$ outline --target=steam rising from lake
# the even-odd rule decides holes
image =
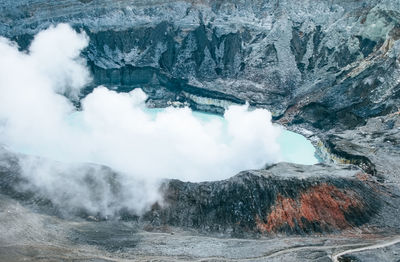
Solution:
[[[22,161],[25,176],[36,190],[40,190],[63,205],[74,207],[81,205],[85,209],[95,213],[111,214],[110,207],[122,206],[137,212],[144,211],[153,201],[160,200],[157,191],[159,181],[164,178],[175,178],[188,181],[217,180],[227,178],[243,170],[260,168],[269,163],[273,163],[283,159],[277,140],[282,130],[271,123],[271,114],[267,110],[259,109],[250,111],[247,106],[232,106],[226,111],[224,118],[216,117],[201,119],[188,108],[168,108],[156,114],[145,107],[146,96],[140,88],[127,93],[118,93],[101,86],[81,100],[82,110],[78,112],[71,101],[78,98],[80,90],[88,84],[91,80],[85,61],[78,55],[88,44],[88,38],[85,33],[77,33],[67,25],[61,24],[38,33],[27,52],[20,52],[16,44],[0,37],[0,142],[13,150],[43,157],[63,162],[54,167],[56,162],[26,158]],[[75,166],[80,162],[90,162],[109,166],[121,174],[119,178],[125,198],[116,203],[108,189],[99,192],[101,201],[92,201],[92,197],[86,194],[80,182],[83,174],[88,171]],[[98,169],[91,173],[99,175],[93,177],[102,183],[106,180]],[[60,198],[61,194],[71,197]],[[76,200],[77,195],[82,197]]]

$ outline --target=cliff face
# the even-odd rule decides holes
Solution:
[[[399,2],[395,1],[274,1],[268,0],[247,2],[230,0],[226,1],[87,1],[63,0],[49,3],[44,1],[3,1],[2,5],[0,34],[15,38],[23,48],[28,45],[31,35],[53,23],[67,22],[87,32],[91,39],[90,45],[85,53],[94,74],[94,85],[102,84],[119,86],[120,90],[126,91],[138,86],[143,87],[156,105],[165,105],[167,101],[189,101],[195,108],[221,112],[222,100],[238,103],[248,101],[252,104],[269,109],[285,123],[306,123],[319,129],[350,128],[365,123],[366,118],[396,111],[400,80],[398,69],[400,26]]]
[[[301,233],[308,232],[328,232],[361,225],[369,221],[379,227],[387,225],[397,228],[396,211],[385,204],[397,201],[400,172],[400,133],[398,116],[400,95],[400,2],[389,0],[373,1],[314,1],[274,0],[244,1],[234,0],[174,1],[104,0],[92,1],[62,0],[58,1],[28,0],[13,1],[5,0],[0,3],[0,34],[16,40],[23,50],[28,46],[34,34],[52,24],[63,22],[71,23],[77,30],[85,30],[90,38],[90,44],[84,53],[94,77],[93,84],[85,92],[100,84],[117,87],[118,91],[128,91],[140,86],[149,96],[148,105],[165,106],[170,101],[188,102],[193,108],[221,113],[228,104],[249,101],[251,105],[267,108],[273,112],[276,121],[300,131],[304,128],[312,131],[311,139],[318,137],[322,151],[329,154],[333,162],[358,165],[366,174],[367,180],[359,179],[355,171],[347,178],[341,177],[342,167],[300,167],[293,177],[279,178],[295,167],[282,165],[272,171],[246,172],[226,181],[195,184],[171,181],[164,186],[166,206],[155,205],[146,218],[153,225],[172,225],[201,228],[212,231]],[[314,175],[310,177],[298,178],[302,173]],[[388,186],[390,194],[381,188]]]

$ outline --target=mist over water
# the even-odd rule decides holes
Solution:
[[[0,38],[0,122],[0,142],[13,150],[54,160],[59,162],[27,157],[22,160],[23,174],[31,183],[25,186],[38,190],[47,195],[57,203],[72,208],[80,207],[93,213],[111,214],[118,208],[127,208],[141,213],[152,203],[160,199],[157,189],[162,178],[173,178],[189,181],[219,180],[235,175],[241,170],[261,168],[267,164],[285,160],[278,142],[282,129],[272,124],[270,111],[261,109],[249,110],[247,106],[232,106],[225,112],[224,117],[206,117],[193,112],[188,108],[167,108],[157,113],[145,107],[146,96],[140,88],[127,93],[118,93],[101,86],[96,88],[81,101],[82,111],[77,111],[71,101],[76,100],[80,92],[91,80],[85,61],[79,55],[90,41],[84,33],[77,33],[67,25],[61,24],[38,33],[27,52],[19,52],[16,44],[4,38]],[[76,164],[86,162],[109,166],[120,173],[119,181],[122,186],[117,199],[103,168]],[[103,189],[94,193],[81,182],[88,172],[96,185]]]

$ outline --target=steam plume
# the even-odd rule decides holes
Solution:
[[[215,118],[209,121],[199,120],[189,108],[169,108],[153,117],[145,106],[146,96],[142,90],[136,89],[129,93],[118,93],[101,86],[81,100],[82,110],[78,112],[70,101],[78,98],[80,90],[91,81],[85,61],[78,55],[87,45],[89,40],[85,33],[77,33],[64,23],[37,34],[27,52],[19,52],[16,44],[4,38],[0,38],[0,142],[14,150],[46,158],[27,157],[21,160],[24,177],[30,181],[26,186],[42,192],[58,204],[74,208],[81,208],[93,213],[112,214],[115,210],[124,207],[141,213],[153,201],[159,200],[156,187],[162,178],[175,178],[188,181],[218,180],[232,176],[241,170],[259,168],[280,159],[279,146],[276,141],[281,129],[271,124],[271,115],[268,111],[260,109],[249,111],[247,106],[232,106],[225,112],[224,119]],[[109,171],[92,165],[82,166],[78,162],[89,162],[109,166],[120,173],[118,195],[109,182]],[[88,179],[100,188],[93,193],[82,181]],[[60,162],[49,161],[44,158],[52,159]]]

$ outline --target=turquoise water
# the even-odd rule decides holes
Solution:
[[[316,156],[316,152],[315,148],[311,143],[311,142],[301,135],[287,130],[283,130],[279,138],[278,137],[278,142],[280,146],[282,155],[284,162],[291,162],[293,163],[310,165],[320,162]]]
[[[320,162],[316,156],[316,152],[315,148],[310,141],[301,135],[287,130],[282,127],[281,129],[281,133],[277,141],[280,146],[281,160],[284,162],[288,162],[300,164],[310,165],[315,164]],[[215,120],[222,121],[223,125],[227,124],[224,118],[218,115],[193,111],[192,114],[198,119],[203,122],[207,122]],[[75,112],[74,114],[70,115],[68,120],[71,124],[84,130],[86,128],[82,125],[82,121],[80,112]],[[144,108],[145,112],[149,113],[151,118],[155,119],[158,113],[162,112],[166,109],[160,108]]]
[[[73,128],[68,130],[69,138],[72,142],[70,147],[68,147],[69,143],[53,144],[43,143],[28,145],[23,144],[19,145],[11,145],[10,148],[22,153],[47,157],[61,161],[85,161],[109,165],[118,168],[119,166],[113,162],[107,162],[110,157],[107,152],[113,152],[113,150],[119,150],[119,139],[114,140],[110,140],[100,132],[100,139],[93,130],[97,126],[92,126],[87,120],[82,112],[75,112],[67,116],[67,125]],[[276,129],[274,136],[279,134],[276,141],[279,146],[279,151],[276,147],[276,143],[270,145],[275,148],[270,150],[272,155],[264,161],[272,160],[274,162],[278,161],[309,165],[315,164],[320,162],[316,155],[316,151],[311,142],[302,135],[286,130],[282,126],[279,133]],[[235,154],[245,154],[244,156],[252,155],[253,151],[247,150],[258,150],[257,146],[253,148],[251,143],[254,143],[254,133],[253,140],[250,140],[250,147],[246,149],[246,145],[235,148],[232,140],[230,123],[219,115],[197,112],[191,112],[190,114],[200,121],[206,124],[210,123],[212,127],[218,127],[218,136],[214,139],[219,139],[220,145],[213,150],[229,149],[224,154],[229,156],[229,152],[233,153],[234,162],[228,162],[221,165],[229,169],[226,173],[231,174],[241,170],[255,168],[253,164],[248,164],[249,159],[238,156],[235,159]],[[166,109],[158,109],[140,108],[145,111],[148,119],[144,123],[152,119],[157,122],[156,118],[159,113],[163,113]],[[106,137],[105,146],[99,151],[92,151],[98,141],[102,141],[103,137]],[[162,152],[166,151],[165,146],[170,142],[161,140],[161,146],[160,151],[154,145],[148,150],[157,150]],[[129,144],[136,144],[136,140],[125,137]],[[149,152],[145,150],[143,154],[143,161],[147,159]],[[125,154],[135,153],[129,146]],[[255,158],[250,159],[259,159],[260,153],[254,151]],[[260,137],[264,134],[268,137],[268,133],[259,132],[256,137]],[[199,154],[200,162],[206,156]],[[95,139],[91,140],[92,134],[95,134]],[[181,144],[179,148],[185,147],[186,144]],[[147,141],[149,138],[145,136],[142,138]],[[191,150],[189,144],[186,150]],[[157,157],[162,160],[162,156],[158,155]],[[74,145],[77,140],[80,144]],[[261,123],[258,128],[263,128]],[[175,138],[171,143],[176,143]],[[176,150],[171,150],[173,155]],[[214,128],[208,129],[214,132]],[[135,138],[135,133],[131,135]],[[157,138],[153,133],[153,138]],[[222,157],[219,161],[224,161]],[[194,164],[199,164],[195,160]],[[202,166],[207,164],[201,163]],[[151,137],[149,141],[153,141]],[[79,151],[75,151],[78,147]],[[219,167],[216,163],[213,164]]]
[[[283,162],[288,162],[300,164],[310,165],[315,164],[320,162],[316,156],[316,152],[315,148],[310,141],[303,136],[299,134],[287,130],[282,127],[282,131],[277,141],[280,146],[281,156]],[[225,122],[224,118],[218,115],[193,111],[193,115],[200,120],[205,122],[215,120],[219,120]],[[161,108],[147,108],[146,111],[150,113],[154,119],[156,117],[157,113],[165,111]]]

